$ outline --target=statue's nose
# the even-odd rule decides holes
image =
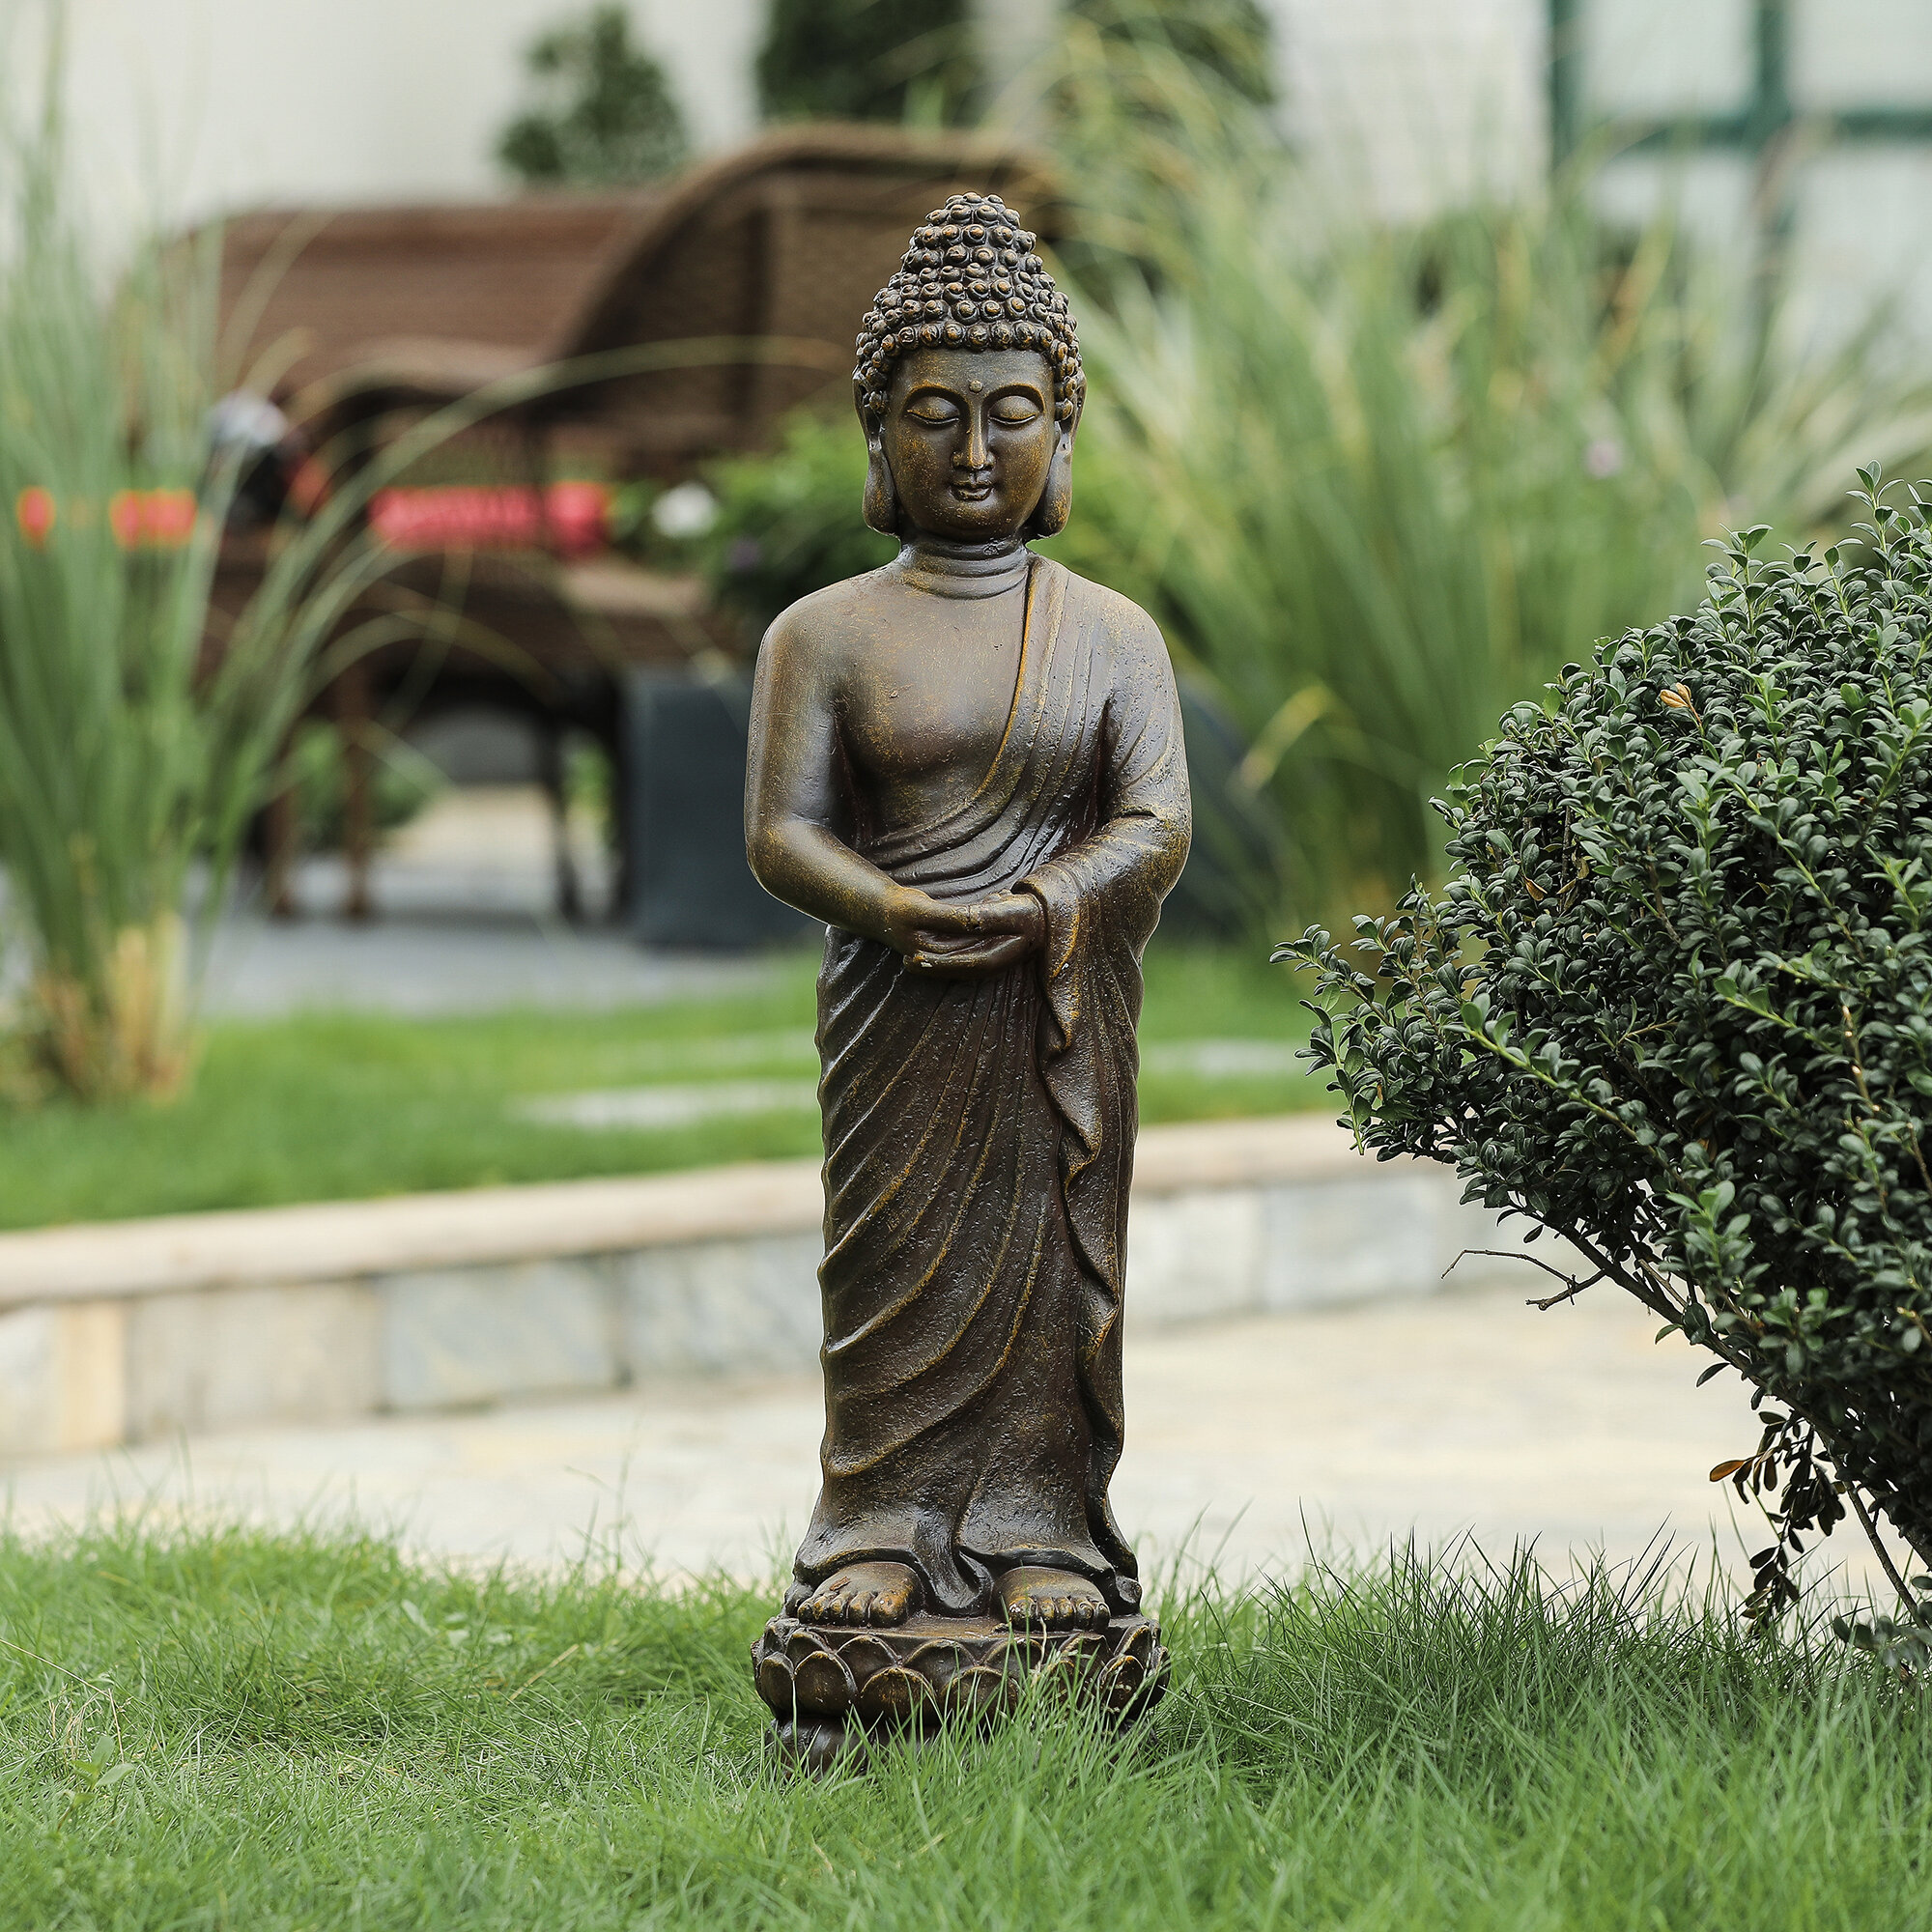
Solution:
[[[989,455],[983,423],[976,416],[969,419],[967,443],[961,448],[955,448],[952,461],[955,466],[978,470],[988,467]]]

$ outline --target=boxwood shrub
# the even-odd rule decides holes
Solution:
[[[1856,543],[1772,559],[1762,526],[1725,540],[1697,611],[1619,638],[1562,671],[1546,703],[1520,702],[1441,800],[1453,873],[1439,892],[1412,889],[1390,918],[1358,920],[1351,946],[1316,927],[1277,952],[1316,971],[1314,1057],[1330,1067],[1365,1147],[1455,1164],[1474,1199],[1560,1234],[1589,1264],[1541,1298],[1548,1304],[1606,1279],[1628,1292],[1749,1383],[1764,1430],[1753,1452],[1715,1471],[1767,1503],[1778,1534],[1753,1560],[1759,1612],[1791,1600],[1790,1556],[1854,1508],[1910,1603],[1897,1537],[1932,1571],[1932,1187],[1925,1123],[1932,1105],[1932,537],[1921,498],[1859,471],[1869,519]]]

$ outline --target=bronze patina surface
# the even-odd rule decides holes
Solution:
[[[1095,1631],[1017,1630],[1000,1617],[961,1618],[914,1614],[898,1625],[864,1629],[813,1626],[784,1615],[772,1620],[752,1652],[757,1690],[775,1715],[775,1742],[787,1755],[817,1772],[842,1758],[851,1769],[863,1766],[868,1737],[889,1730],[928,1731],[946,1720],[987,1719],[1015,1707],[1029,1690],[1088,1699],[1117,1721],[1130,1720],[1164,1694],[1169,1668],[1156,1619],[1142,1615],[1115,1618]]]
[[[821,1763],[854,1731],[1002,1703],[1020,1677],[1049,1667],[1122,1713],[1146,1707],[1164,1682],[1165,1660],[1107,1493],[1122,1446],[1121,1318],[1125,1218],[1134,1137],[1141,954],[1188,850],[1188,789],[1178,703],[1164,642],[1144,611],[1026,547],[1065,526],[1084,382],[1071,319],[1017,218],[993,197],[955,196],[923,227],[864,325],[854,385],[870,455],[865,515],[904,546],[893,564],[807,597],[775,621],[758,658],[747,802],[748,856],[768,890],[829,926],[818,992],[826,1202],[823,1485],[782,1609],[755,1651],[758,1683],[791,1749]]]

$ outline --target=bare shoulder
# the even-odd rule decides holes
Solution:
[[[868,572],[810,593],[788,607],[771,623],[760,649],[760,664],[770,661],[774,670],[792,678],[803,674],[836,678],[867,629],[865,619],[878,594],[877,572]]]

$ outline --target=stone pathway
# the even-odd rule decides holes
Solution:
[[[1315,1547],[1367,1552],[1412,1532],[1429,1545],[1468,1533],[1491,1553],[1533,1537],[1554,1567],[1591,1548],[1629,1560],[1666,1531],[1685,1558],[1713,1553],[1734,1578],[1766,1536],[1707,1470],[1756,1441],[1740,1384],[1727,1376],[1694,1390],[1698,1362],[1682,1342],[1652,1347],[1653,1318],[1603,1290],[1576,1305],[1539,1315],[1515,1293],[1475,1293],[1152,1332],[1127,1341],[1128,1447],[1113,1493],[1149,1574],[1213,1563],[1229,1577],[1297,1569]],[[787,1553],[811,1506],[821,1415],[814,1382],[644,1389],[603,1400],[223,1437],[19,1464],[3,1477],[15,1524],[38,1531],[112,1503],[237,1511],[270,1521],[349,1517],[399,1530],[417,1550],[461,1560],[550,1565],[613,1540],[627,1562],[675,1575],[719,1569],[762,1577]],[[1841,1530],[1821,1554],[1860,1581],[1873,1572],[1862,1541]]]
[[[367,924],[351,924],[338,916],[348,889],[344,863],[333,855],[303,859],[295,869],[293,888],[301,918],[271,922],[254,905],[225,921],[214,942],[205,1008],[212,1017],[270,1017],[296,1010],[355,1009],[415,1015],[485,1011],[511,1006],[598,1009],[754,991],[774,970],[766,958],[651,952],[604,923],[570,924],[556,916],[554,836],[544,796],[536,786],[482,786],[446,791],[377,852],[371,881],[378,918]],[[578,863],[593,906],[609,898],[608,861],[592,841],[579,840]]]
[[[323,917],[286,923],[243,914],[225,923],[214,944],[205,1009],[214,1018],[270,1017],[300,1009],[361,1009],[412,1015],[490,1011],[515,1006],[601,1009],[754,992],[771,980],[775,967],[758,956],[688,955],[646,951],[620,932],[509,912],[493,918],[472,913],[460,919],[416,913],[357,926]]]

